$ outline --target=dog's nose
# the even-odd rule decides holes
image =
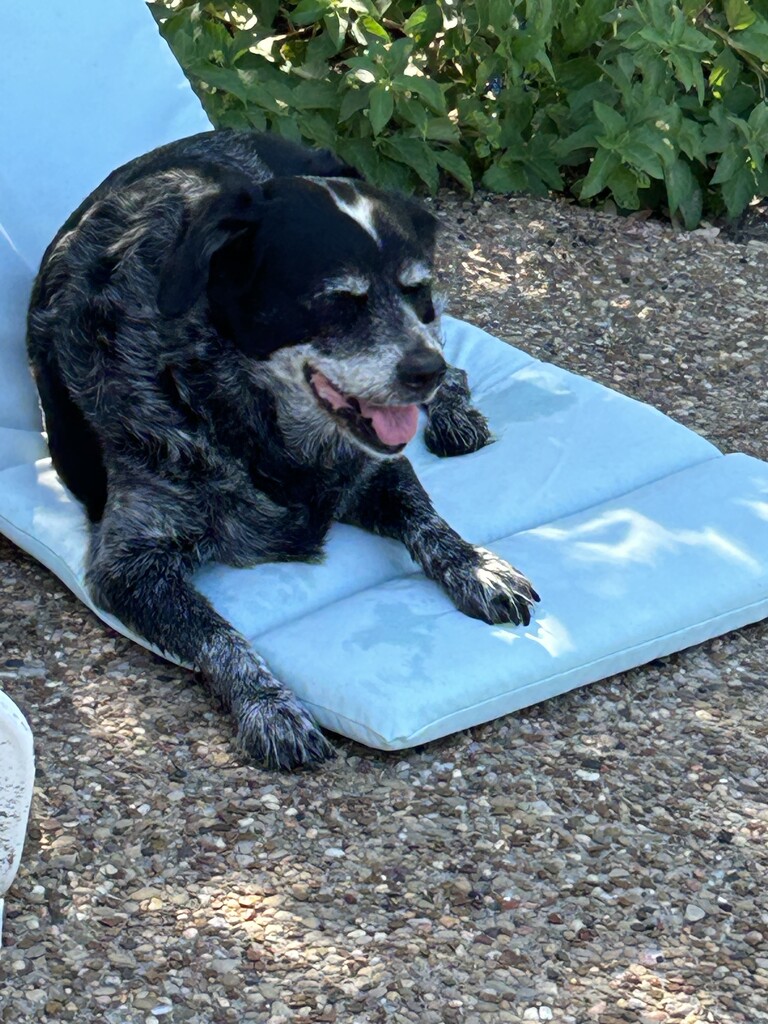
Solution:
[[[408,354],[401,359],[397,366],[397,375],[399,383],[405,387],[414,391],[425,392],[430,390],[438,385],[446,372],[447,366],[441,354],[431,349],[418,349]]]

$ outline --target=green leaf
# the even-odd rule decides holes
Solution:
[[[567,99],[568,105],[575,115],[578,115],[580,120],[585,117],[590,117],[593,113],[593,101],[599,100],[606,105],[612,105],[611,101],[618,102],[618,95],[613,85],[605,80],[601,79],[569,93]]]
[[[557,77],[554,68],[548,55],[545,49],[541,46],[534,55],[534,59],[541,65],[547,73],[552,81],[556,81]]]
[[[705,150],[701,125],[689,118],[682,117],[676,133],[674,137],[681,151],[692,160],[696,160],[703,164],[705,160]]]
[[[729,148],[733,134],[733,128],[728,119],[725,106],[719,102],[711,106],[709,110],[711,121],[703,127],[703,146],[706,153],[722,153]]]
[[[392,76],[402,74],[407,66],[414,47],[414,43],[412,39],[406,37],[395,40],[387,49],[383,51],[382,62]]]
[[[488,92],[488,84],[490,79],[495,76],[502,78],[505,72],[505,62],[502,56],[498,51],[495,51],[481,61],[480,61],[476,68],[474,76],[475,80],[475,86],[478,93],[482,94]]]
[[[253,72],[243,71],[220,67],[209,62],[196,61],[188,64],[188,70],[200,77],[208,85],[227,92],[246,103],[253,98],[252,87],[257,81]]]
[[[681,212],[686,229],[691,230],[697,226],[701,219],[703,203],[703,197],[701,189],[686,161],[679,159],[665,169],[665,181],[670,214]]]
[[[676,157],[675,148],[667,134],[656,127],[652,128],[648,125],[641,125],[632,132],[631,143],[645,147],[651,150],[663,165],[673,162]],[[643,168],[654,176],[661,177],[661,173],[656,173],[657,167],[655,160],[649,167]]]
[[[725,0],[724,5],[726,17],[730,28],[734,30],[742,30],[747,28],[755,22],[757,16],[751,9],[747,0]]]
[[[356,88],[352,87],[345,90],[340,104],[338,116],[339,124],[346,121],[359,111],[368,107],[370,102],[370,86],[363,86]]]
[[[338,143],[336,149],[340,157],[354,166],[367,178],[372,181],[376,180],[379,157],[370,140],[366,139],[344,139]]]
[[[691,89],[697,84],[697,71],[703,87],[703,78],[701,74],[701,68],[700,63],[693,55],[680,51],[671,54],[670,59],[675,71],[676,76],[683,86],[685,90]],[[704,101],[702,96],[700,102]]]
[[[670,40],[663,34],[659,31],[649,26],[637,32],[640,39],[652,44],[653,47],[663,52],[670,49]]]
[[[335,0],[337,6],[362,16],[367,14],[373,17],[380,17],[380,12],[374,0],[339,0]]]
[[[596,145],[596,137],[598,130],[595,124],[587,124],[554,144],[554,153],[563,163],[570,154],[586,149],[594,149]]]
[[[591,163],[589,171],[581,187],[580,196],[582,200],[594,197],[605,188],[608,176],[618,167],[621,161],[617,154],[611,151],[601,148],[596,153]]]
[[[288,118],[281,116],[276,118],[270,118],[268,127],[271,130],[277,131],[281,136],[299,144],[304,143],[309,136],[303,137],[296,121],[292,118]]]
[[[313,143],[333,150],[337,146],[338,136],[335,118],[330,120],[318,112],[312,111],[297,113],[296,119],[302,135]],[[289,121],[288,117],[280,120]]]
[[[741,214],[756,194],[757,187],[753,171],[745,164],[730,178],[722,183],[722,192],[729,216],[733,218]]]
[[[271,83],[269,87],[263,84],[257,71],[223,68],[207,63],[199,72],[201,78],[209,85],[227,92],[246,103],[253,103],[279,115],[292,105],[292,94],[286,75],[284,83]]]
[[[608,176],[605,187],[609,188],[618,206],[625,210],[637,210],[640,205],[638,190],[644,179],[631,169],[623,165],[618,167]]]
[[[768,103],[763,103],[756,105],[749,117],[748,122],[748,126],[754,138],[765,138],[766,145],[768,146]]]
[[[664,175],[662,163],[656,152],[649,146],[633,139],[628,139],[622,145],[618,152],[622,159],[653,178],[662,179]]]
[[[326,33],[333,46],[337,54],[342,48],[346,38],[346,34],[349,27],[349,20],[340,16],[338,12],[334,11],[324,15],[323,19],[323,23],[326,29]]]
[[[753,24],[733,37],[737,46],[758,59],[762,62],[768,62],[768,22],[762,20]]]
[[[723,184],[737,176],[747,166],[747,155],[744,148],[734,146],[725,150],[718,162],[716,170],[711,179],[711,184]]]
[[[438,164],[460,183],[471,195],[474,191],[472,175],[469,167],[463,158],[450,150],[435,150],[435,156]]]
[[[244,130],[255,129],[259,131],[267,130],[267,119],[263,111],[255,107],[244,108],[240,107],[227,110],[223,109],[218,112],[216,118],[216,128],[232,128],[238,130]]]
[[[380,68],[367,56],[348,58],[345,63],[349,70],[347,77],[356,79],[366,84],[372,83],[381,79],[382,75]]]
[[[543,132],[537,132],[526,145],[523,155],[523,160],[531,176],[536,177],[538,194],[544,194],[549,190],[561,191],[564,187],[564,182],[559,170],[558,164],[553,153],[554,149],[555,137]]]
[[[605,104],[597,100],[593,101],[593,109],[596,116],[600,122],[612,136],[616,137],[622,134],[627,128],[627,123],[625,118],[617,111],[609,107]]]
[[[379,155],[377,169],[377,175],[374,181],[382,188],[392,191],[404,193],[413,193],[420,185],[420,180],[413,170],[406,164],[385,158]]]
[[[301,0],[290,13],[290,18],[294,25],[301,27],[310,24],[319,20],[326,12],[330,12],[332,8],[332,0]]]
[[[502,193],[528,191],[529,185],[528,177],[522,164],[506,164],[496,163],[489,168],[482,177],[482,185],[493,192]]]
[[[313,37],[306,46],[302,62],[300,57],[288,57],[289,65],[292,65],[292,73],[298,76],[325,80],[328,74],[328,62],[336,57],[338,51],[333,37],[328,32],[321,32]]]
[[[459,141],[459,131],[457,125],[448,118],[445,117],[441,118],[430,118],[426,125],[425,138],[432,141],[449,142]]]
[[[306,80],[299,83],[293,90],[292,95],[294,104],[301,109],[336,109],[339,104],[338,92],[335,85],[328,82],[312,80]]]
[[[438,114],[443,114],[447,112],[444,92],[438,83],[421,75],[411,75],[399,74],[393,77],[393,83],[398,89],[414,93],[421,98],[432,111]]]
[[[742,68],[741,62],[737,59],[732,50],[726,47],[720,53],[710,69],[709,78],[709,84],[716,98],[720,99],[724,93],[731,89],[736,83]]]
[[[513,5],[506,0],[489,0],[487,17],[488,19],[488,30],[494,32],[500,39],[509,30],[511,21],[513,17]]]
[[[385,42],[390,42],[390,36],[386,29],[374,18],[368,16],[358,19],[357,24],[366,33],[370,36],[381,39]]]
[[[433,193],[437,191],[439,180],[436,156],[426,142],[399,136],[380,140],[380,150],[391,159],[405,164],[413,169]]]
[[[444,21],[441,8],[435,3],[418,7],[404,23],[403,30],[416,41],[419,46],[425,46],[433,40],[443,27]]]
[[[563,44],[568,54],[582,53],[603,34],[602,18],[616,6],[613,0],[584,0],[580,3],[566,3],[560,17],[560,27],[563,37]]]
[[[280,7],[280,0],[249,0],[249,5],[259,22],[263,25],[271,25]]]
[[[395,109],[398,116],[407,123],[414,126],[420,135],[425,137],[430,119],[428,112],[418,100],[400,95],[395,95]]]
[[[369,96],[369,118],[374,134],[379,135],[390,119],[394,110],[394,99],[391,89],[384,85],[377,85],[371,88]]]

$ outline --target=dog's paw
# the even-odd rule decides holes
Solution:
[[[478,410],[468,405],[452,405],[430,409],[424,437],[427,450],[440,457],[450,457],[463,455],[474,452],[492,442],[492,436],[487,420]]]
[[[271,769],[291,769],[316,766],[335,757],[335,751],[306,710],[286,688],[275,686],[250,699],[237,711],[238,733],[237,739],[238,747],[251,758]]]
[[[468,546],[468,551],[460,566],[454,565],[448,568],[443,579],[443,585],[459,610],[471,617],[480,619],[490,624],[521,623],[526,626],[530,623],[533,605],[541,599],[526,577],[508,563],[486,549]]]

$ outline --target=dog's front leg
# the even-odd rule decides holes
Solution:
[[[442,457],[456,456],[470,453],[478,450],[491,442],[492,436],[486,418],[471,404],[471,397],[466,372],[450,365],[435,396],[426,408],[428,419],[424,437],[426,446],[432,453]]]
[[[427,576],[443,588],[459,610],[470,616],[494,624],[509,622],[529,624],[532,604],[540,598],[524,575],[487,549],[475,546],[464,540],[438,515],[408,460],[401,457],[375,464],[356,490],[353,505],[345,507],[343,520],[382,535],[400,540]]]
[[[96,604],[110,612],[160,650],[199,670],[238,723],[238,745],[246,754],[272,768],[292,768],[317,764],[333,756],[334,751],[304,708],[274,676],[244,638],[212,608],[208,601],[194,588],[188,578],[194,563],[181,550],[177,539],[140,536],[131,529],[132,523],[114,513],[108,515],[95,530],[89,558],[87,584]]]

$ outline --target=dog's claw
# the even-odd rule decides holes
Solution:
[[[531,620],[532,606],[541,599],[525,576],[508,563],[486,549],[470,547],[466,564],[459,573],[455,570],[446,576],[444,586],[460,611],[493,625],[509,623],[529,625]]]
[[[335,750],[301,704],[283,687],[250,699],[237,713],[238,727],[237,741],[239,748],[256,762],[264,764],[267,768],[288,770],[303,767],[314,767],[336,756]]]

